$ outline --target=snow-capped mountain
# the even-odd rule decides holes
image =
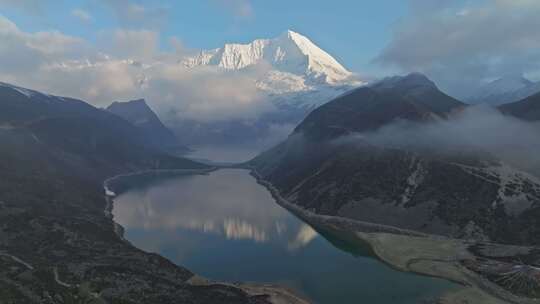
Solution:
[[[540,92],[540,83],[533,82],[521,75],[516,75],[512,76],[508,76],[497,79],[482,86],[468,101],[473,104],[477,104],[484,103],[494,105],[499,105],[518,101],[534,94]]]
[[[277,105],[285,105],[311,109],[324,103],[353,87],[364,84],[330,55],[316,45],[309,38],[290,30],[273,39],[259,39],[247,44],[226,44],[223,48],[201,51],[198,55],[181,60],[181,64],[189,69],[201,66],[216,66],[231,71],[246,71],[258,65],[269,66],[268,70],[256,80],[258,88],[263,92],[268,94]],[[305,94],[309,96],[309,100],[301,98]]]

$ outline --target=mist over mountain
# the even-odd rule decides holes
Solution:
[[[247,142],[263,138],[275,138],[273,130],[282,126],[297,124],[310,111],[339,95],[355,87],[365,84],[330,55],[316,45],[308,38],[293,31],[289,30],[274,39],[259,39],[247,44],[227,44],[221,48],[201,52],[197,55],[184,58],[179,63],[184,67],[194,72],[200,69],[215,68],[225,74],[244,75],[252,79],[257,91],[260,102],[268,106],[267,110],[255,116],[218,119],[203,121],[182,116],[182,111],[166,112],[168,124],[178,132],[179,136],[190,142],[197,144],[212,142]]]
[[[295,130],[285,142],[259,156],[250,162],[261,176],[272,183],[288,201],[320,214],[334,215],[432,233],[459,237],[488,239],[507,243],[535,242],[533,216],[539,212],[540,192],[540,167],[540,146],[536,140],[540,125],[509,116],[489,107],[469,107],[439,91],[434,83],[422,75],[413,74],[403,77],[393,77],[367,87],[357,89],[332,101],[312,112]]]
[[[500,78],[485,84],[483,86],[479,87],[476,93],[468,98],[467,101],[472,104],[487,104],[496,106],[503,104],[512,103],[533,95],[540,92],[540,82],[533,82],[522,76],[518,75],[519,76],[509,76]]]
[[[270,1],[241,0],[163,1],[141,0],[0,0],[0,304],[152,304],[175,303],[198,304],[396,304],[523,304],[540,303],[540,0]]]
[[[502,112],[522,119],[528,121],[540,121],[540,93],[537,93],[521,100],[517,101],[513,103],[505,104],[498,107]]]
[[[353,90],[343,95],[313,111],[294,131],[300,133],[309,138],[320,139],[328,139],[353,133],[373,130],[399,119],[405,119],[413,121],[433,121],[445,118],[453,112],[465,106],[463,103],[441,92],[433,82],[423,75],[414,73],[404,77],[389,77],[371,85]]]

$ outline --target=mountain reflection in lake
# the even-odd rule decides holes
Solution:
[[[126,238],[141,249],[158,253],[201,275],[214,280],[275,283],[286,285],[304,294],[318,303],[417,303],[436,296],[452,287],[449,282],[395,271],[370,256],[367,248],[353,248],[336,240],[327,240],[306,224],[275,203],[269,192],[252,178],[247,170],[225,169],[206,175],[181,176],[134,189],[116,198],[114,208],[115,220],[126,229]],[[340,244],[339,249],[331,243]]]

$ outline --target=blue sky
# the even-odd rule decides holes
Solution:
[[[0,42],[10,41],[0,45],[0,80],[34,86],[43,90],[99,101],[109,98],[132,96],[128,79],[138,82],[138,74],[118,68],[112,60],[107,66],[95,58],[100,54],[108,54],[118,60],[152,56],[177,51],[217,48],[228,42],[248,42],[258,38],[272,38],[289,29],[304,34],[364,80],[413,72],[422,72],[437,83],[442,90],[458,98],[467,98],[486,82],[505,76],[524,75],[534,81],[540,81],[540,37],[537,30],[540,26],[540,0],[333,0],[184,0],[180,1],[120,0],[0,0]],[[73,68],[69,72],[77,74],[84,82],[93,81],[90,85],[77,87],[73,75],[66,70],[64,63],[84,62],[89,58],[98,64],[86,69]],[[104,75],[111,79],[107,82],[103,81]],[[56,77],[50,77],[53,67]]]
[[[291,0],[257,0],[253,1],[233,0],[134,1],[131,2],[145,8],[152,16],[145,22],[125,21],[106,4],[109,1],[89,0],[75,0],[73,1],[43,1],[47,4],[25,8],[15,5],[3,5],[0,12],[19,26],[22,30],[32,32],[46,30],[57,30],[65,34],[94,41],[99,33],[116,28],[128,28],[135,29],[148,28],[159,31],[163,48],[168,48],[169,37],[176,37],[188,48],[201,49],[216,48],[227,42],[247,42],[257,38],[275,37],[289,28],[307,36],[353,71],[369,74],[375,73],[379,67],[370,63],[390,40],[393,26],[407,13],[407,2],[391,0],[368,1],[346,0],[335,1]],[[83,11],[88,14],[89,20],[85,21],[73,15],[75,10]],[[128,2],[119,0],[110,2]]]

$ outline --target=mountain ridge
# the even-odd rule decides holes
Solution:
[[[246,44],[228,43],[221,48],[201,52],[196,56],[182,60],[182,64],[189,68],[207,65],[218,66],[227,70],[240,70],[264,62],[268,63],[277,70],[297,75],[305,75],[312,83],[333,85],[348,80],[353,74],[344,67],[334,58],[315,44],[308,38],[294,31],[288,30],[274,39],[258,39]]]
[[[119,116],[128,121],[140,129],[145,137],[151,142],[167,151],[173,151],[180,152],[188,150],[185,146],[182,145],[174,133],[164,125],[156,113],[152,110],[144,99],[137,99],[124,102],[115,101],[105,109],[109,112]]]
[[[447,124],[467,105],[441,92],[429,79],[416,73],[403,77],[391,78],[381,83],[360,88],[337,98],[312,111],[285,141],[272,149],[259,155],[249,163],[264,180],[271,183],[288,201],[314,213],[342,217],[428,233],[460,238],[472,238],[512,244],[538,244],[536,233],[539,224],[533,219],[540,211],[540,180],[525,172],[509,166],[488,151],[472,147],[448,147],[415,145],[414,142],[394,145],[385,141],[370,140],[370,134],[395,123],[406,122],[420,128],[443,121]]]
[[[320,139],[332,138],[358,132],[371,131],[385,124],[401,119],[416,121],[428,121],[445,118],[453,112],[465,106],[465,104],[439,91],[434,83],[421,74],[413,73],[412,74],[384,79],[369,86],[365,86],[351,91],[312,111],[309,116],[296,127],[295,133],[303,133],[307,138]],[[321,121],[332,121],[331,125],[320,124]]]
[[[540,121],[540,92],[535,94],[518,101],[512,103],[504,104],[498,107],[498,108],[502,113],[514,116],[523,120],[530,121]]]

